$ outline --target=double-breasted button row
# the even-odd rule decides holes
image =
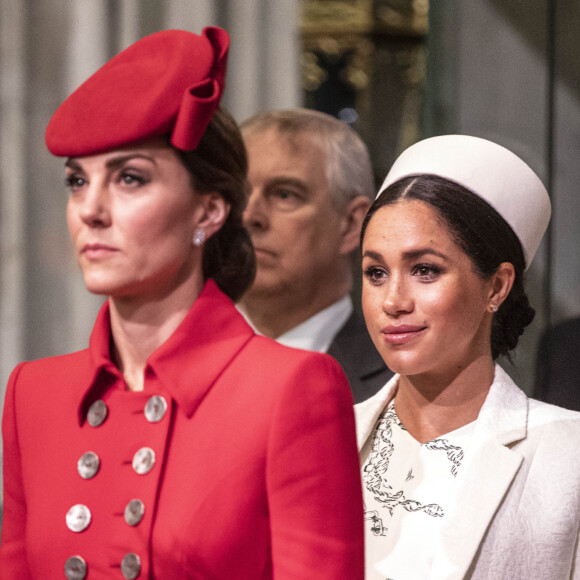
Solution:
[[[167,412],[168,406],[166,399],[162,396],[158,395],[153,395],[148,400],[144,409],[144,413],[148,422],[155,423],[161,421]],[[104,423],[108,415],[108,408],[105,402],[99,399],[90,405],[87,415],[87,422],[93,427],[98,427]]]
[[[71,507],[66,515],[66,524],[69,530],[79,533],[87,529],[91,522],[91,511],[85,504],[76,504]],[[144,409],[144,414],[147,421],[151,423],[156,423],[162,420],[166,414],[168,407],[166,399],[162,396],[154,395],[148,399]],[[95,477],[100,468],[100,459],[97,454],[92,451],[87,451],[77,460],[77,470],[81,478],[88,479]],[[137,474],[142,475],[149,473],[155,464],[156,458],[154,450],[148,447],[142,447],[134,455],[132,462],[132,467]],[[65,577],[69,580],[84,580],[87,575],[87,564],[81,556],[75,554],[67,560],[64,567]],[[100,426],[106,421],[109,412],[106,403],[100,399],[89,406],[87,417],[87,422],[91,427],[96,428]],[[145,504],[139,499],[132,499],[127,503],[124,513],[125,522],[130,526],[136,526],[141,522],[145,512]],[[141,563],[139,556],[133,553],[128,553],[121,562],[121,571],[124,578],[128,580],[135,579],[140,575]]]
[[[80,555],[70,556],[66,562],[64,568],[65,578],[68,580],[83,580],[86,578],[88,569],[86,562]],[[133,553],[126,554],[121,563],[121,570],[123,577],[127,580],[133,580],[139,577],[141,569],[141,562],[138,555]]]
[[[69,509],[66,515],[66,524],[69,530],[79,533],[87,529],[91,521],[91,513],[89,508],[83,504],[76,504]],[[127,524],[131,526],[135,526],[141,522],[145,512],[145,507],[143,502],[139,499],[131,499],[125,507],[124,518]]]

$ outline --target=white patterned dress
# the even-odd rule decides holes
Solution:
[[[372,436],[363,449],[363,493],[365,505],[366,564],[366,580],[418,580],[428,577],[435,549],[440,525],[453,500],[454,484],[464,458],[464,451],[469,443],[475,423],[471,423],[443,436],[421,444],[410,435],[399,420],[392,400],[380,416]]]

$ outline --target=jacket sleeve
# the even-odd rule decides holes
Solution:
[[[272,419],[267,454],[267,492],[271,520],[273,576],[276,580],[302,579],[315,577],[320,580],[362,580],[364,576],[364,554],[362,493],[356,440],[352,397],[345,375],[335,361],[327,356],[314,353],[303,359],[303,364],[292,367]]]
[[[14,370],[9,380],[5,396],[2,425],[3,445],[3,482],[4,488],[3,495],[4,499],[3,510],[2,533],[0,545],[0,578],[8,580],[13,579],[24,579],[31,578],[28,568],[25,545],[25,536],[27,515],[23,484],[22,470],[17,429],[17,415],[15,399],[15,390],[17,379],[24,362]]]

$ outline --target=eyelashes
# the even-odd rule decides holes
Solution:
[[[438,279],[442,273],[442,269],[434,264],[426,263],[421,263],[413,266],[410,270],[410,275],[417,278],[421,281],[430,282]],[[363,269],[363,275],[372,284],[376,285],[380,284],[389,277],[390,273],[387,268],[380,266],[369,266]]]

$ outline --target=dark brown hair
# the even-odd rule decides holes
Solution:
[[[222,228],[207,240],[204,246],[203,261],[203,269],[204,277],[214,279],[220,289],[234,301],[238,300],[252,283],[255,277],[256,267],[255,255],[250,237],[242,223],[242,214],[246,206],[249,193],[247,178],[248,165],[245,147],[238,126],[229,113],[220,108],[216,112],[205,131],[196,149],[192,151],[184,151],[176,150],[192,177],[193,186],[199,194],[218,192],[230,206],[229,214]]]
[[[516,347],[520,335],[533,319],[535,312],[529,303],[524,287],[525,260],[522,247],[515,233],[494,208],[481,198],[459,184],[435,175],[421,174],[400,179],[385,189],[372,205],[363,222],[361,233],[361,247],[368,224],[379,208],[395,204],[401,200],[419,200],[433,208],[454,241],[471,260],[474,272],[483,279],[488,279],[494,274],[501,263],[506,262],[513,264],[515,271],[515,280],[510,293],[493,317],[491,336],[492,357],[505,356],[510,359],[509,353]]]

